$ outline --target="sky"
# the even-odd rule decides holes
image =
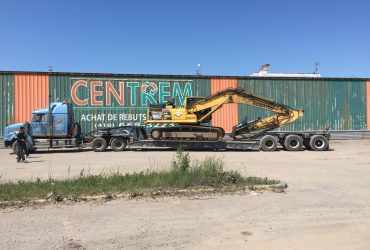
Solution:
[[[308,1],[284,0],[224,0],[119,0],[58,0],[0,0],[0,71],[47,71],[50,64],[56,72],[88,72],[134,74],[196,74],[197,63],[201,65],[201,75],[231,75],[244,76],[258,71],[260,66],[267,63],[271,64],[270,72],[299,73],[310,73],[315,71],[315,61],[320,63],[319,71],[323,77],[370,77],[370,0],[312,0]]]

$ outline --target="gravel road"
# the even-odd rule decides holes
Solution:
[[[303,151],[299,152],[190,152],[192,159],[201,159],[208,155],[224,158],[226,168],[240,171],[244,174],[279,179],[289,184],[286,194],[267,192],[256,195],[247,192],[243,195],[219,195],[203,197],[126,200],[116,200],[104,203],[77,203],[73,205],[51,205],[41,208],[6,209],[0,210],[0,249],[115,249],[120,248],[131,249],[330,249],[370,249],[370,141],[332,141],[332,151],[322,152]],[[71,152],[57,152],[32,155],[28,164],[15,164],[14,155],[9,155],[9,150],[0,150],[0,173],[2,181],[30,180],[38,178],[66,178],[75,176],[82,171],[94,173],[121,171],[126,172],[165,168],[173,155],[173,151],[142,151],[93,153],[89,151],[77,153]]]

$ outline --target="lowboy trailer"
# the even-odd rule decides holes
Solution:
[[[329,149],[329,143],[330,135],[326,132],[267,132],[257,136],[253,139],[241,140],[233,140],[232,137],[226,136],[219,141],[185,140],[158,140],[150,139],[144,127],[138,126],[120,126],[122,127],[107,128],[94,131],[89,134],[92,149],[96,152],[104,152],[109,147],[114,151],[122,151],[134,148],[169,148],[176,149],[180,147],[184,149],[197,150],[253,150],[274,151],[281,147],[288,151],[299,151],[304,149],[316,151],[324,151]]]

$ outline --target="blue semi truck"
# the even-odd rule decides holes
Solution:
[[[47,107],[33,111],[32,114],[31,121],[23,123],[19,123],[6,126],[4,130],[4,147],[12,147],[14,153],[16,149],[16,136],[20,127],[24,127],[28,138],[27,145],[30,151],[34,151],[38,148],[80,148],[86,140],[82,134],[79,123],[74,122],[72,107],[69,103],[61,102],[53,102]]]

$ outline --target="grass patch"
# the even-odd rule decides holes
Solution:
[[[221,188],[231,186],[243,187],[248,186],[277,184],[279,181],[255,177],[244,177],[237,172],[233,171],[224,171],[224,162],[220,159],[213,157],[206,157],[203,161],[197,162],[191,160],[188,153],[179,149],[173,159],[169,170],[157,171],[148,171],[128,174],[123,174],[119,173],[107,175],[103,174],[97,175],[80,176],[73,179],[61,180],[49,180],[43,181],[39,179],[33,182],[20,181],[17,183],[0,183],[0,201],[17,201],[21,200],[25,201],[33,199],[53,199],[56,201],[61,201],[65,198],[72,200],[79,200],[80,196],[107,194],[107,199],[111,199],[114,193],[128,192],[132,198],[137,197],[142,195],[142,190],[150,190],[152,191],[170,189],[183,189],[195,187],[208,187]]]

